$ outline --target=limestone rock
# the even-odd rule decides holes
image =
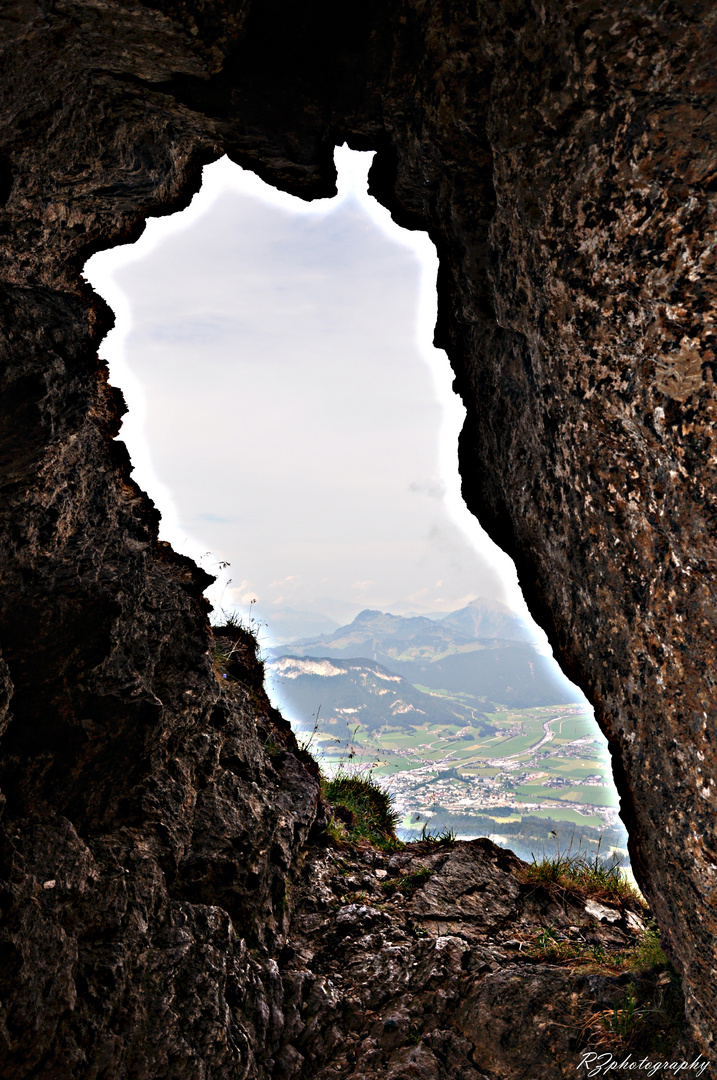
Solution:
[[[330,1066],[333,1076],[368,1075],[503,1075],[529,1067],[496,1044],[467,1060],[465,1048],[517,1010],[519,977],[484,943],[469,954],[492,975],[459,993],[460,924],[482,933],[512,912],[513,894],[460,886],[468,857],[459,850],[436,869],[433,886],[390,905],[426,922],[417,945],[398,917],[351,916],[351,956],[368,988],[344,1000],[330,977],[311,966],[286,976],[287,886],[313,859],[305,844],[325,818],[315,777],[261,692],[261,671],[249,647],[229,686],[218,685],[203,593],[207,575],[157,541],[157,513],[136,484],[117,432],[123,404],[96,352],[112,316],[79,276],[90,253],[137,237],[147,216],[184,207],[200,183],[200,166],[224,153],[305,199],[333,192],[333,144],[377,149],[370,188],[402,225],[429,230],[440,255],[438,342],[448,353],[468,413],[459,451],[464,495],[489,532],[516,560],[523,590],[566,670],[587,692],[610,745],[635,872],[662,928],[665,947],[683,975],[692,1037],[708,1057],[715,1033],[715,614],[714,591],[715,449],[714,229],[716,9],[704,0],[658,7],[628,2],[379,3],[138,1],[24,0],[0,8],[0,412],[0,810],[0,1058],[7,1077],[282,1076]],[[533,972],[524,990],[545,1027],[544,1052],[565,1054],[546,1010],[562,974]],[[331,942],[331,874],[316,864],[319,891],[292,933],[314,918],[319,939]],[[395,1042],[413,1008],[439,1018],[418,1045]],[[376,1012],[373,1023],[323,1019],[353,1007]],[[432,987],[433,970],[447,980],[445,1001]],[[410,988],[403,1012],[391,995]]]

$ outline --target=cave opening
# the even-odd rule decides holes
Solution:
[[[583,697],[563,676],[525,606],[512,561],[491,542],[462,502],[455,446],[465,410],[452,390],[449,362],[432,344],[437,260],[428,236],[400,229],[366,191],[370,155],[338,149],[338,198],[308,203],[280,193],[225,159],[207,168],[202,189],[187,211],[151,222],[139,242],[92,256],[84,275],[116,312],[117,325],[100,350],[130,409],[119,438],[127,443],[137,479],[163,513],[160,536],[218,578],[207,594],[219,619],[235,612],[258,628],[273,672],[273,697],[297,727],[312,729],[324,701],[319,741],[328,768],[345,754],[353,720],[367,706],[348,697],[325,707],[325,687],[290,693],[318,674],[287,664],[287,656],[361,659],[324,641],[367,611],[444,627],[454,614],[484,608],[500,615],[471,632],[478,652],[495,667],[501,633],[515,635],[511,654],[496,664],[540,665],[546,682],[503,702],[492,673],[491,694],[470,694],[457,672],[440,671],[443,678],[375,646],[370,659],[443,707],[441,735],[433,739],[418,725],[407,746],[378,730],[361,745],[356,760],[392,786],[409,835],[411,820],[459,822],[458,831],[468,836],[475,807],[494,822],[497,841],[519,848],[509,827],[524,817],[562,822],[576,833],[607,830],[613,847],[625,848],[606,744]],[[394,719],[422,706],[419,700],[394,701]],[[421,778],[404,782],[422,753]],[[457,628],[455,656],[467,645]]]

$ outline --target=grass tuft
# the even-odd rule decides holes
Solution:
[[[393,809],[391,797],[369,774],[361,775],[349,772],[342,767],[332,779],[322,778],[323,796],[333,809],[334,813],[326,832],[336,843],[369,844],[382,850],[397,850],[403,846],[394,832],[401,816]]]
[[[581,851],[574,854],[558,852],[555,856],[535,860],[522,872],[522,880],[527,883],[543,887],[561,899],[571,897],[583,901],[588,899],[615,905],[645,908],[646,904],[640,893],[625,877],[621,871],[621,859],[613,857],[607,860],[600,860],[599,853],[592,857]]]
[[[670,965],[660,945],[659,930],[649,927],[635,946],[614,950],[599,943],[595,944],[572,940],[562,931],[550,926],[541,929],[527,949],[527,955],[538,961],[609,975],[630,974],[630,981],[621,998],[609,1009],[597,1009],[586,1017],[581,1034],[581,1042],[587,1046],[638,1050],[668,1054],[677,1041],[684,1027],[685,1011],[680,978]]]
[[[456,842],[456,834],[454,830],[448,827],[445,827],[439,831],[429,831],[425,823],[418,842],[434,845],[454,846]]]
[[[659,929],[654,925],[649,925],[635,950],[634,957],[634,967],[639,970],[647,970],[659,967],[667,967],[669,962],[661,946]]]
[[[612,949],[600,943],[589,944],[579,940],[574,940],[562,930],[551,925],[543,928],[535,934],[528,946],[527,954],[537,960],[566,965],[573,967],[578,965],[618,972],[632,971],[644,975],[667,971],[674,974],[667,958],[660,945],[659,930],[653,927],[646,929],[637,944],[624,948]],[[664,982],[668,977],[662,976]]]

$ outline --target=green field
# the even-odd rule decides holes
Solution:
[[[599,741],[577,742],[599,737],[595,722],[585,707],[573,706],[536,707],[522,710],[500,708],[490,714],[490,723],[499,729],[496,735],[482,735],[469,724],[462,728],[455,723],[400,727],[394,723],[376,731],[357,727],[351,745],[337,743],[328,731],[315,731],[311,748],[329,774],[342,765],[373,767],[373,774],[389,782],[394,777],[399,790],[415,792],[414,798],[428,802],[433,788],[456,801],[463,795],[474,799],[478,812],[490,816],[494,803],[515,804],[519,814],[523,803],[554,803],[554,808],[530,812],[579,825],[599,823],[602,818],[579,814],[574,805],[610,809],[619,806],[606,751]],[[547,734],[543,725],[548,721],[552,738],[535,751]],[[566,782],[555,787],[545,786],[556,781]],[[581,782],[591,777],[592,783]],[[414,782],[410,775],[418,773]]]
[[[600,828],[603,824],[603,819],[591,814],[585,814],[567,807],[554,808],[529,811],[531,816],[547,819],[558,819],[567,822],[573,823],[579,826],[583,826]],[[488,811],[483,811],[487,816],[491,816]]]
[[[543,734],[541,726],[538,732],[530,731],[528,733],[509,737],[498,742],[493,741],[489,746],[479,749],[476,753],[477,757],[501,758],[522,753],[531,749],[541,738]]]
[[[382,751],[391,755],[406,755],[407,760],[417,754],[430,759],[456,755],[464,766],[480,768],[482,763],[489,767],[492,760],[519,757],[530,758],[530,750],[539,744],[544,737],[543,722],[557,717],[550,727],[554,737],[536,752],[537,761],[531,764],[551,773],[556,771],[579,778],[583,770],[587,774],[602,772],[606,758],[604,751],[595,744],[585,744],[570,758],[564,758],[566,746],[578,739],[594,737],[598,734],[594,721],[588,716],[560,716],[561,708],[543,708],[522,711],[498,712],[491,715],[491,721],[502,730],[495,736],[481,737],[475,728],[460,728],[456,725],[427,725],[399,729],[392,727],[369,732],[359,726],[354,737],[352,748],[363,755]],[[331,756],[345,756],[349,748],[344,743],[338,744],[330,732],[317,731],[314,740],[315,748]]]
[[[615,792],[609,788],[603,787],[574,786],[569,788],[549,788],[536,784],[527,784],[516,787],[516,798],[531,802],[554,800],[560,802],[582,803],[588,805],[611,807],[618,807],[618,798]]]

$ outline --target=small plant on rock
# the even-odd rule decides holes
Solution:
[[[554,945],[557,940],[555,932],[552,927],[545,927],[537,938],[537,944],[539,948],[544,949],[548,948]]]
[[[634,958],[634,968],[644,970],[668,965],[668,960],[660,944],[660,931],[654,923],[647,929],[635,951]]]
[[[605,1012],[600,1017],[607,1033],[618,1037],[623,1045],[628,1041],[634,1030],[638,1021],[642,1015],[642,1010],[638,1009],[634,985],[630,982],[621,1001],[613,1007],[612,1014]]]
[[[426,822],[423,826],[419,842],[439,845],[454,846],[456,842],[456,835],[455,831],[447,827],[440,830],[430,831]]]
[[[555,855],[537,860],[533,855],[533,861],[523,872],[523,880],[527,883],[543,887],[560,899],[571,897],[581,900],[592,899],[603,903],[644,908],[646,903],[638,891],[622,874],[620,858],[600,860],[599,853],[592,857],[580,851],[574,854],[559,852]]]
[[[670,965],[660,945],[658,929],[652,924],[635,947],[620,954],[623,969],[631,971],[631,980],[621,999],[610,1009],[597,1011],[587,1019],[583,1032],[587,1045],[613,1047],[617,1044],[623,1049],[668,1054],[681,1037],[685,1021],[685,1006],[680,977]]]
[[[394,879],[390,879],[382,883],[382,888],[389,896],[399,892],[406,896],[410,896],[428,880],[432,875],[432,871],[425,867],[421,867],[416,871],[406,874]]]
[[[400,817],[393,808],[391,797],[369,774],[360,775],[349,772],[342,767],[331,780],[322,776],[322,788],[325,799],[334,810],[332,822],[336,823],[335,829],[340,828],[343,842],[358,844],[369,844],[384,850],[396,850],[402,846],[396,835],[395,829]]]

